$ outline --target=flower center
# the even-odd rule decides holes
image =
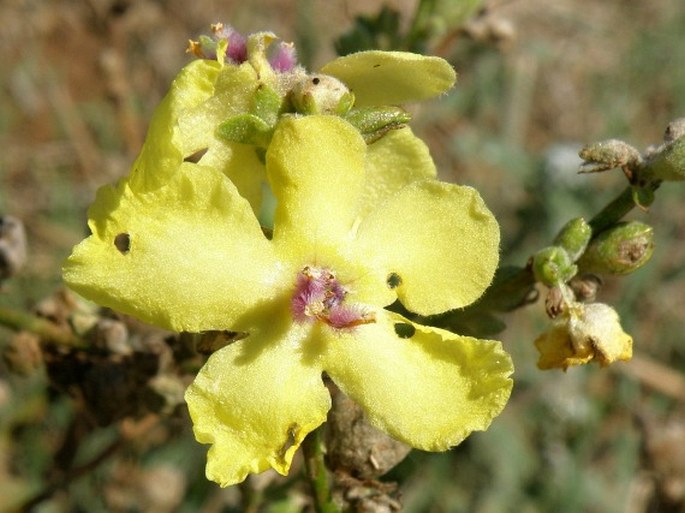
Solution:
[[[345,304],[345,299],[349,291],[337,279],[334,273],[329,269],[306,266],[297,276],[296,287],[291,302],[291,308],[294,319],[300,322],[311,322],[318,320],[336,329],[344,329],[375,322],[375,316],[367,311],[359,305]]]

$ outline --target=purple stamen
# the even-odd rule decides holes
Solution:
[[[375,322],[374,315],[365,313],[362,308],[356,305],[347,305],[343,304],[347,294],[346,290],[330,270],[314,268],[307,266],[297,275],[295,290],[291,302],[291,309],[294,319],[299,322],[311,322],[318,320],[336,329],[348,329],[363,324]]]

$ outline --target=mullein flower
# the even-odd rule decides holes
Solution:
[[[402,144],[394,143],[376,152],[367,144],[355,128],[340,117],[328,115],[284,116],[277,125],[264,159],[268,181],[277,200],[272,237],[265,236],[251,206],[219,164],[183,161],[158,178],[156,160],[139,159],[131,175],[114,186],[102,187],[88,215],[92,235],[75,247],[63,270],[67,285],[95,302],[171,330],[192,332],[221,331],[240,332],[242,337],[212,354],[185,394],[198,441],[212,445],[207,456],[207,477],[225,487],[271,467],[285,475],[303,438],[325,421],[332,401],[321,377],[324,373],[364,409],[373,425],[420,450],[442,451],[460,442],[473,431],[486,429],[508,400],[511,388],[512,361],[499,342],[468,337],[414,323],[385,307],[398,300],[410,311],[427,316],[475,302],[490,282],[498,262],[499,228],[475,189],[416,177],[406,166],[415,158],[402,159]],[[185,142],[177,138],[178,125],[156,135],[172,139],[172,143],[148,138],[147,151],[165,157],[164,148]],[[388,178],[378,173],[385,156],[402,167]],[[412,156],[415,146],[412,138],[405,150]]]
[[[560,368],[564,370],[571,366],[582,365],[596,359],[603,368],[616,361],[629,360],[632,356],[632,338],[622,330],[618,314],[612,307],[601,303],[586,304],[573,302],[554,320],[550,328],[534,341],[540,355],[537,365],[541,370]]]

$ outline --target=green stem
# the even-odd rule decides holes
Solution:
[[[633,189],[629,186],[617,197],[607,205],[588,222],[592,230],[593,236],[597,234],[616,223],[628,213],[635,205],[633,197]]]
[[[4,307],[0,307],[0,325],[4,326],[16,331],[28,331],[38,335],[47,342],[75,348],[86,348],[87,346],[81,339],[59,327],[47,320],[25,312]]]
[[[324,461],[320,429],[316,429],[305,438],[302,444],[306,475],[312,488],[315,509],[317,513],[339,513],[339,510],[332,501],[328,476]]]

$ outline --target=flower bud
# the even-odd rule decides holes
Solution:
[[[568,222],[561,230],[554,241],[554,245],[559,246],[567,252],[571,260],[574,262],[583,254],[592,236],[592,229],[588,223],[582,218],[577,218]]]
[[[290,93],[290,98],[296,111],[303,114],[333,114],[342,115],[348,112],[354,103],[354,96],[340,80],[328,75],[317,74],[308,76],[295,84]]]
[[[631,221],[618,224],[602,232],[591,241],[586,251],[577,263],[583,272],[621,275],[628,274],[642,267],[651,257],[654,248],[653,235],[653,230],[650,226],[638,221]]]
[[[685,137],[680,137],[666,144],[663,148],[654,155],[648,164],[649,166],[650,178],[658,180],[675,181],[685,180]],[[676,128],[673,132],[677,132]]]
[[[571,279],[577,272],[577,268],[573,263],[567,251],[561,247],[557,246],[550,246],[539,251],[534,255],[532,268],[536,281],[540,282],[549,287],[553,287],[561,283],[564,283]]]

